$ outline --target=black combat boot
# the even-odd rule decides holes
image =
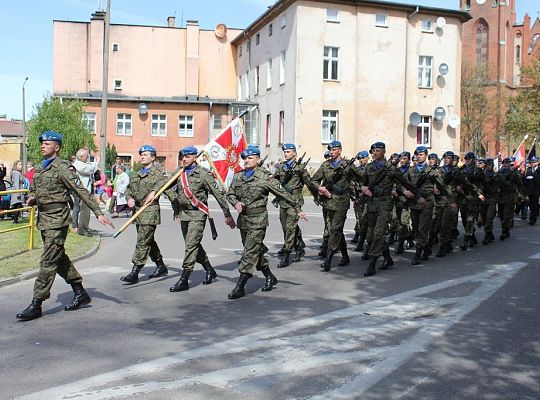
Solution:
[[[134,284],[138,282],[138,276],[142,268],[142,266],[135,266],[137,265],[133,266],[132,270],[128,275],[124,276],[121,277],[120,280],[129,283]]]
[[[323,241],[320,252],[319,251],[318,256],[324,258],[327,256],[328,248],[328,241]]]
[[[385,270],[389,268],[390,266],[394,265],[394,262],[390,254],[388,247],[384,246],[386,247],[383,251],[382,255],[384,258],[382,265],[377,269],[381,270]]]
[[[492,232],[485,232],[484,239],[482,240],[482,244],[484,245],[488,245],[490,242],[490,233],[492,236]]]
[[[278,282],[277,278],[274,276],[269,267],[263,269],[262,272],[266,279],[264,287],[261,290],[265,292],[267,291],[271,291],[273,288]]]
[[[74,293],[74,297],[70,305],[65,306],[65,311],[71,311],[79,309],[82,306],[91,303],[91,298],[83,287],[81,283],[73,283],[71,285]]]
[[[411,249],[415,247],[414,239],[408,239],[407,242],[407,249]]]
[[[245,286],[247,282],[252,276],[251,274],[244,273],[240,273],[240,276],[238,281],[234,289],[228,294],[228,298],[231,299],[237,299],[245,296]]]
[[[461,245],[460,246],[461,250],[467,250],[467,249],[469,246],[470,240],[470,236],[468,235],[464,235],[463,241]]]
[[[335,253],[333,250],[328,250],[326,259],[321,265],[321,269],[322,267],[323,271],[327,272],[331,270],[331,265],[333,257]]]
[[[366,260],[370,260],[370,256],[368,255],[369,245],[364,249],[364,252],[362,256],[361,255],[361,260],[368,261]]]
[[[364,251],[364,248],[365,236],[360,236],[360,237],[358,241],[356,248],[355,246],[355,251],[360,252],[360,251]]]
[[[16,317],[18,320],[25,321],[36,319],[42,316],[42,310],[41,308],[42,300],[38,299],[34,297],[32,300],[31,304],[23,311],[22,312],[17,314]]]
[[[370,261],[367,269],[364,273],[364,276],[368,277],[376,274],[376,265],[378,257],[379,256],[370,256]]]
[[[417,247],[416,250],[415,255],[411,263],[413,265],[417,265],[421,264],[421,257],[423,250],[423,248],[421,247]]]
[[[472,247],[476,245],[477,243],[478,245],[478,241],[475,235],[475,233],[472,233],[474,234],[470,237],[469,246],[470,247]]]
[[[405,239],[400,238],[398,242],[398,244],[394,251],[395,254],[403,254],[404,252],[404,247]]]
[[[433,244],[437,244],[439,241],[438,235],[437,232],[431,231],[430,230],[429,237],[429,243],[433,245]]]
[[[438,251],[436,255],[436,257],[444,257],[446,254],[446,250],[448,245],[446,242],[442,241],[440,241],[440,243]]]
[[[421,260],[428,260],[429,257],[432,253],[431,245],[427,244],[429,245],[424,246],[423,249],[421,257]]]
[[[501,241],[503,241],[508,238],[510,237],[510,233],[508,229],[509,228],[502,228],[502,232],[500,238]]]
[[[290,257],[290,252],[284,252],[283,255],[283,257],[280,262],[277,266],[277,268],[283,268],[287,267],[291,264]]]
[[[534,217],[531,216],[529,220],[529,225],[531,225],[531,226],[536,224],[537,220],[537,219],[538,218]]]
[[[156,267],[154,271],[149,275],[149,279],[158,277],[165,276],[168,274],[168,270],[162,258],[160,258],[160,259],[156,261]]]
[[[388,244],[391,245],[395,243],[396,233],[395,231],[392,231],[389,236]]]
[[[284,255],[285,251],[283,246],[277,253],[278,256],[280,256]]]
[[[351,244],[358,243],[359,237],[360,236],[359,232],[355,232],[355,234],[351,240]]]
[[[349,264],[350,264],[350,260],[347,249],[347,245],[345,239],[343,238],[341,242],[340,251],[342,256],[338,263],[338,266],[345,266]]]
[[[295,248],[302,248],[302,249],[306,247],[306,245],[300,233],[297,238],[297,239],[296,243]]]
[[[202,282],[203,285],[211,284],[213,280],[217,278],[217,274],[215,270],[208,261],[206,263],[202,264],[203,267],[206,272],[206,276],[204,280]]]
[[[186,269],[183,269],[182,274],[180,278],[174,285],[174,286],[170,287],[170,292],[177,292],[189,290],[189,284],[188,280],[191,273],[191,271]]]
[[[447,254],[453,252],[454,248],[453,250],[453,245],[451,241],[446,243],[446,247],[445,249]]]
[[[304,247],[297,247],[296,250],[295,254],[292,260],[293,263],[301,261],[301,259],[305,254],[305,252]]]

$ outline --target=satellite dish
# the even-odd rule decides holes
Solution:
[[[448,73],[449,68],[447,64],[445,63],[441,63],[439,66],[439,74],[444,76],[445,75]]]
[[[147,114],[148,110],[148,107],[146,103],[139,103],[138,108],[139,114]]]
[[[414,112],[412,113],[411,113],[409,118],[410,124],[410,125],[415,126],[419,125],[421,121],[421,117],[419,113],[415,112]]]
[[[434,114],[435,120],[440,122],[443,121],[446,115],[445,109],[442,107],[437,107],[434,112]]]
[[[456,129],[460,124],[460,119],[458,115],[456,114],[451,114],[449,117],[448,124],[451,128]]]
[[[445,27],[446,23],[446,21],[444,17],[438,17],[436,21],[436,24],[438,28],[443,29]]]
[[[215,32],[216,37],[221,38],[225,37],[225,36],[227,32],[227,28],[225,24],[221,23],[220,23],[216,25],[215,29],[214,33]]]

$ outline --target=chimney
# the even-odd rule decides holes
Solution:
[[[167,19],[167,26],[170,27],[175,27],[175,17],[173,16],[169,16]]]
[[[91,20],[104,20],[105,18],[106,12],[104,11],[97,11],[93,13],[91,17]]]
[[[187,26],[198,26],[198,20],[187,20],[186,23]]]

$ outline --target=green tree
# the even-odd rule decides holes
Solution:
[[[536,59],[531,65],[522,68],[521,73],[521,87],[518,95],[512,98],[506,116],[505,130],[507,134],[513,141],[518,142],[522,139],[525,134],[531,134],[538,137],[540,133],[540,59]]]
[[[53,130],[63,134],[63,142],[60,154],[63,158],[68,159],[75,154],[78,149],[85,147],[95,151],[94,136],[89,130],[86,124],[83,120],[83,113],[85,102],[80,100],[62,100],[58,98],[45,97],[42,103],[35,106],[32,116],[27,125],[28,129],[28,158],[34,161],[41,160],[40,144],[38,138],[41,133],[48,130]]]
[[[106,169],[110,169],[115,163],[116,162],[117,152],[116,148],[114,144],[112,146],[108,143],[107,142],[106,149]]]

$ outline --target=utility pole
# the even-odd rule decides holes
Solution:
[[[106,136],[107,120],[108,86],[109,52],[110,19],[110,6],[111,0],[107,0],[106,12],[104,26],[103,53],[103,62],[102,85],[101,119],[100,144],[100,167],[101,173],[105,174],[106,162]]]
[[[22,90],[22,113],[23,129],[22,152],[22,168],[23,174],[26,173],[27,169],[27,132],[26,128],[25,105],[25,85],[29,78],[30,77],[26,77],[23,83]]]

